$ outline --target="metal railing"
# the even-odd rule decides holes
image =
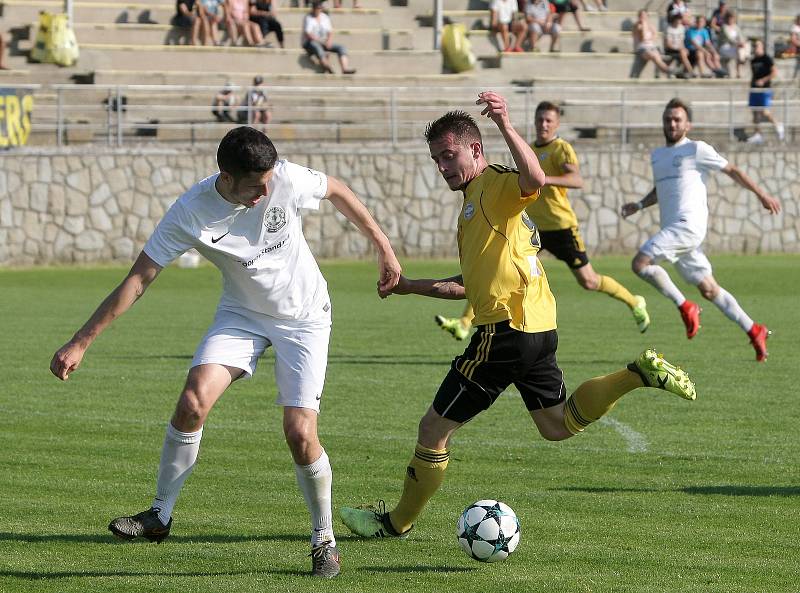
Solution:
[[[145,85],[23,85],[34,90],[36,102],[32,119],[32,136],[37,144],[57,145],[89,143],[119,146],[152,142],[191,144],[216,141],[234,124],[252,122],[252,113],[265,107],[238,103],[229,109],[231,122],[215,122],[210,102],[220,88],[209,86]],[[739,87],[689,84],[671,81],[653,85],[611,86],[547,85],[500,87],[495,89],[506,97],[514,126],[531,142],[534,136],[535,106],[542,100],[554,101],[563,107],[562,132],[566,137],[595,138],[622,144],[630,143],[649,134],[659,134],[664,103],[676,95],[693,104],[695,127],[732,139],[753,121],[747,104],[749,90],[744,83]],[[425,124],[451,109],[472,109],[479,87],[435,87],[435,95],[418,87],[290,87],[267,87],[272,120],[265,130],[276,140],[342,144],[419,145]],[[800,126],[800,90],[796,84],[777,87],[772,112],[788,126]],[[483,126],[488,142],[501,139],[494,126]],[[232,87],[233,92],[247,91],[250,87]]]

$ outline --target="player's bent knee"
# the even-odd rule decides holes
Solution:
[[[195,391],[189,390],[185,390],[181,395],[177,404],[174,417],[174,425],[178,430],[187,431],[192,431],[203,425],[210,409],[203,404],[202,400]]]

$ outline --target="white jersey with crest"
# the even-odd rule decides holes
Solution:
[[[165,266],[190,248],[195,248],[221,271],[223,278],[223,293],[218,306],[236,310],[248,310],[280,319],[312,319],[326,314],[330,307],[327,285],[302,233],[301,209],[317,209],[327,192],[327,176],[320,172],[280,159],[274,167],[274,173],[268,185],[268,195],[251,208],[230,203],[220,195],[215,186],[219,174],[212,175],[193,186],[174,203],[159,223],[144,247],[144,252],[160,266]]]
[[[686,228],[702,239],[706,235],[708,219],[707,189],[706,184],[708,172],[722,170],[729,162],[717,153],[715,149],[705,142],[691,140],[686,137],[674,145],[655,148],[651,154],[651,161],[660,214],[661,228],[676,226]]]

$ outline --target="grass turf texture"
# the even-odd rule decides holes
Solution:
[[[3,369],[0,375],[0,592],[140,591],[182,592],[321,591],[454,591],[797,592],[800,569],[800,474],[797,451],[798,258],[790,256],[730,257],[714,257],[717,277],[755,318],[775,330],[767,364],[758,364],[744,334],[706,302],[699,336],[688,342],[675,307],[630,273],[627,258],[597,258],[594,266],[647,297],[653,322],[648,334],[639,335],[626,307],[604,296],[582,292],[564,266],[551,259],[544,261],[559,304],[560,360],[570,390],[589,377],[616,370],[650,344],[689,370],[699,389],[696,403],[648,389],[625,396],[607,421],[568,441],[548,444],[538,436],[517,394],[511,392],[454,436],[447,479],[408,541],[364,541],[351,538],[336,517],[336,527],[343,558],[342,576],[324,585],[308,577],[308,520],[283,439],[269,353],[253,379],[233,385],[207,421],[199,463],[175,507],[173,534],[163,545],[116,542],[105,528],[112,517],[144,510],[151,500],[163,434],[195,346],[209,324],[221,284],[214,268],[165,270],[146,296],[93,345],[78,372],[62,385],[47,370],[50,357],[124,275],[123,268],[0,270]],[[464,348],[435,326],[433,314],[458,315],[463,303],[397,296],[381,302],[374,294],[376,271],[373,263],[324,263],[334,304],[334,325],[320,433],[334,466],[334,506],[398,499],[405,466],[413,451],[417,425],[454,356]],[[483,566],[464,556],[455,538],[455,523],[463,507],[480,498],[497,498],[513,506],[523,526],[519,550],[504,564]],[[406,261],[406,274],[416,277],[451,275],[456,263]]]

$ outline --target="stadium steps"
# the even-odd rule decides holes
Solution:
[[[611,53],[630,52],[633,46],[631,33],[618,31],[592,31],[588,32],[572,31],[564,31],[561,35],[556,48],[568,53],[588,52]],[[479,56],[490,55],[499,51],[499,36],[488,31],[480,30],[473,30],[468,32],[468,36],[472,44],[472,51]],[[537,40],[537,49],[544,53],[549,53],[550,37],[546,35]]]
[[[221,47],[107,44],[81,44],[80,66],[84,69],[115,69],[130,70],[139,68],[144,64],[158,64],[158,71],[171,72],[194,71],[200,63],[205,71],[227,71],[233,66],[244,71],[293,73],[314,72],[319,70],[310,60],[303,49],[291,49],[228,47]],[[383,74],[387,72],[400,72],[411,75],[441,73],[443,64],[439,51],[407,50],[383,51],[355,50],[349,52],[351,65],[363,74]],[[334,63],[334,71],[339,72],[339,65]]]
[[[180,43],[182,35],[179,30],[169,25],[153,24],[138,24],[76,23],[75,31],[79,46],[85,43],[96,44],[176,45]],[[349,50],[397,50],[414,48],[414,38],[410,29],[395,29],[365,28],[363,29],[339,29],[335,31],[336,41],[342,43]],[[287,27],[284,31],[287,47],[296,47],[300,38],[300,28]],[[266,39],[277,48],[277,42],[273,33]],[[223,40],[225,32],[221,32]]]

